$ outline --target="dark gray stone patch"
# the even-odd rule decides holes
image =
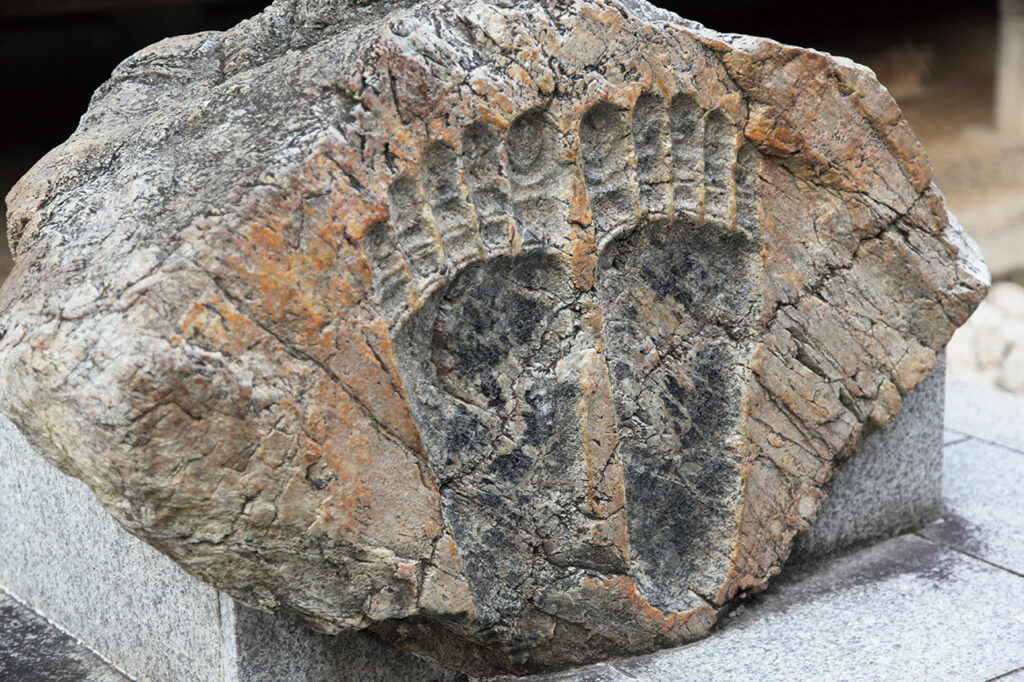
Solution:
[[[518,609],[524,595],[572,566],[607,571],[613,558],[587,544],[589,521],[579,512],[582,492],[579,488],[583,393],[577,378],[558,379],[559,363],[593,344],[581,330],[581,315],[593,304],[581,298],[560,255],[533,250],[511,257],[500,257],[472,264],[411,317],[396,336],[396,351],[403,362],[415,417],[433,468],[441,483],[443,512],[454,533],[482,621],[501,622],[504,608]]]
[[[750,250],[747,238],[704,224],[664,221],[651,223],[611,243],[601,256],[597,279],[620,436],[618,448],[625,468],[629,543],[636,578],[648,599],[661,608],[677,608],[693,599],[689,592],[711,589],[728,565],[726,538],[734,531],[736,507],[742,483],[739,466],[742,455],[728,440],[740,426],[742,386],[744,382],[746,344],[725,333],[739,334],[748,322],[751,297]]]
[[[382,642],[367,632],[347,632],[334,636],[317,632],[282,614],[264,613],[236,603],[232,606],[234,626],[233,632],[236,655],[234,674],[227,682],[391,682],[395,680],[415,680],[419,682],[464,682],[469,679],[461,673]]]
[[[129,678],[125,677],[69,636],[59,631],[39,616],[0,592],[0,679],[12,682],[128,682]]]

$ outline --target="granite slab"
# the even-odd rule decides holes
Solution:
[[[217,680],[222,676],[223,648],[220,620],[220,602],[217,590],[195,580],[159,552],[128,534],[101,508],[86,485],[57,471],[29,448],[16,428],[7,419],[0,418],[0,555],[0,585],[136,678],[150,680]]]
[[[948,377],[947,382],[947,398],[945,408],[945,425],[948,429],[1015,450],[1024,452],[1024,401],[1012,394],[990,387],[971,384]]]
[[[57,471],[32,451],[7,419],[0,418],[0,545],[0,584],[139,680],[251,682],[339,682],[345,680],[451,680],[466,679],[458,672],[392,647],[362,633],[329,638],[283,616],[263,613],[241,605],[196,581],[160,553],[123,531],[102,509],[84,484]],[[941,440],[942,368],[907,397],[904,408],[887,430],[874,434],[858,457],[865,457],[863,468],[851,468],[854,458],[833,486],[833,496],[822,513],[827,532],[805,547],[803,557],[826,554],[851,543],[894,532],[914,522],[907,514],[931,515],[937,498]],[[867,501],[860,476],[880,477],[884,481],[903,481],[903,486],[877,486]],[[597,675],[594,680],[615,680],[620,673],[606,666],[580,675]]]
[[[909,533],[826,563],[805,565],[783,575],[767,592],[746,604],[721,631],[692,645],[647,656],[615,661],[610,664],[630,679],[648,682],[679,682],[715,679],[736,682],[774,680],[877,680],[984,681],[1024,666],[1024,578]],[[590,668],[578,671],[578,675],[590,674]]]
[[[4,593],[0,591],[0,680],[16,682],[129,682],[129,678],[124,676],[83,646],[36,614]]]
[[[931,539],[1024,576],[1024,454],[975,439],[969,439],[947,446],[944,463],[944,512],[941,520],[923,529],[922,534]]]

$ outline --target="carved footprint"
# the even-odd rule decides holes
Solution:
[[[572,567],[632,576],[654,607],[677,610],[689,607],[723,583],[738,530],[736,517],[741,489],[739,432],[758,265],[756,251],[757,196],[751,187],[760,161],[753,150],[738,151],[739,131],[721,112],[702,112],[691,95],[679,94],[671,102],[645,92],[630,111],[602,101],[583,113],[578,134],[580,169],[567,160],[564,138],[544,110],[525,111],[502,133],[482,121],[465,128],[460,151],[435,142],[421,160],[422,187],[410,178],[395,179],[390,192],[392,222],[376,224],[364,243],[391,332],[404,385],[431,464],[441,483],[442,504],[472,586],[482,622],[498,622],[506,611]],[[582,171],[598,255],[593,287],[577,283],[564,248],[573,173]]]

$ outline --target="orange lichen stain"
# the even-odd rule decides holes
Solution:
[[[194,301],[182,317],[179,323],[184,339],[200,339],[203,346],[215,349],[228,355],[237,356],[257,343],[266,334],[239,312],[235,306],[218,295],[212,294],[202,301]]]
[[[539,92],[544,95],[550,95],[554,92],[555,84],[554,74],[549,68],[542,68],[538,73],[534,74],[533,80]],[[544,63],[546,62],[539,60],[538,54],[538,63]]]
[[[653,625],[661,634],[669,635],[685,628],[687,621],[701,610],[710,611],[707,607],[703,609],[697,608],[686,611],[680,611],[666,613],[650,604],[638,591],[634,579],[621,575],[617,575],[596,579],[586,576],[581,581],[581,587],[603,592],[611,592],[617,594],[625,603],[628,609],[640,615],[640,620]]]
[[[447,571],[458,574],[462,572],[462,567],[461,556],[457,546],[451,536],[447,532],[438,539],[435,545],[434,563],[438,566]]]
[[[505,90],[489,78],[477,75],[470,77],[469,84],[472,91],[481,97],[486,99],[492,107],[502,112],[502,128],[505,121],[516,113],[516,107],[513,100]]]
[[[386,328],[379,318],[369,323],[360,323],[340,317],[325,333],[325,343],[331,347],[330,367],[365,405],[384,429],[395,435],[408,447],[419,456],[424,456],[416,427],[404,395]]]
[[[751,443],[749,456],[743,468],[743,500],[739,517],[739,537],[729,574],[715,596],[715,603],[723,604],[741,591],[758,592],[765,588],[769,579],[776,574],[793,538],[799,530],[806,529],[806,521],[795,512],[798,502],[806,487],[793,491],[785,480],[755,444]],[[821,495],[815,488],[809,493]]]
[[[532,85],[534,84],[533,79],[529,73],[518,64],[512,64],[507,71],[508,76],[514,80]]]
[[[477,112],[476,120],[492,125],[500,132],[506,129],[518,111],[514,108],[510,108],[508,111],[489,108],[483,108]]]
[[[594,104],[604,101],[624,110],[631,110],[635,105],[636,101],[645,90],[644,86],[636,82],[620,83],[595,82],[589,86],[585,101],[588,108]]]
[[[604,519],[621,510],[625,503],[625,491],[620,461],[612,461],[617,443],[616,419],[611,386],[603,356],[593,352],[578,369],[582,398],[580,405],[580,417],[583,428],[582,440],[584,461],[587,468],[587,496],[582,510],[593,517]],[[626,541],[624,537],[614,539],[614,544],[625,554]],[[601,322],[599,317],[584,321]]]
[[[580,13],[580,18],[594,20],[602,24],[604,29],[610,34],[620,32],[625,22],[625,19],[622,13],[616,9],[609,7],[602,7],[588,4],[582,6]]]
[[[769,211],[762,219],[762,235],[760,253],[763,262],[765,271],[772,273],[772,279],[785,285],[791,290],[800,291],[811,274],[810,269],[806,268],[794,267],[790,253],[798,252],[798,248],[794,245],[794,231],[789,224],[784,221],[780,221]],[[769,315],[767,309],[764,314]]]
[[[384,214],[381,206],[361,202],[349,191],[340,191],[335,184],[345,157],[327,151],[311,155],[297,175],[301,180],[293,191],[265,190],[252,197],[253,218],[240,233],[229,236],[232,247],[221,260],[229,273],[226,279],[236,286],[251,288],[241,296],[251,302],[252,312],[264,324],[274,327],[276,335],[333,372],[384,427],[417,453],[423,452],[406,402],[384,324],[368,300],[372,285],[369,267],[359,244],[353,242],[346,221],[357,220],[356,234],[361,237],[364,222]],[[302,195],[302,183],[325,182],[331,191],[316,192],[318,185],[307,186]]]
[[[394,576],[400,580],[409,581],[414,581],[418,575],[418,564],[414,562],[398,562],[398,564]]]
[[[797,153],[802,148],[804,141],[801,135],[778,113],[774,107],[751,107],[744,135],[752,142],[762,148],[787,156]]]
[[[330,532],[361,545],[371,539],[367,535],[367,510],[372,508],[375,497],[374,490],[363,478],[371,471],[366,467],[373,464],[367,453],[370,445],[370,434],[361,426],[353,405],[334,386],[322,381],[315,407],[307,413],[306,421],[320,424],[305,445],[308,452],[319,454],[336,480],[336,488],[324,513],[332,522]],[[322,413],[308,414],[323,409]]]
[[[206,308],[198,301],[194,301],[189,308],[183,317],[180,323],[180,327],[185,338],[189,338],[193,336],[208,324],[208,314]],[[223,334],[222,328],[219,333]]]
[[[361,239],[368,225],[388,219],[388,211],[383,181],[369,176],[359,151],[341,141],[333,140],[321,143],[319,152],[310,157],[306,165],[308,169],[315,169],[316,183],[310,187],[323,187],[328,197],[329,213],[322,227],[327,233],[355,242]]]
[[[416,57],[402,53],[392,53],[385,59],[385,67],[392,81],[391,85],[396,97],[396,104],[403,119],[413,119],[426,120],[436,117],[436,109],[442,100],[443,93],[439,89],[444,81],[433,76],[429,67]]]
[[[572,178],[571,197],[568,219],[573,222],[583,226],[590,226],[592,219],[592,215],[589,202],[586,193],[586,189],[581,170],[573,174]]]
[[[575,230],[571,237],[570,246],[572,255],[570,264],[576,286],[583,291],[588,291],[593,287],[595,279],[595,271],[597,260],[597,250],[592,234],[588,231],[581,234]]]
[[[306,421],[321,422],[322,427],[313,446],[336,479],[329,503],[324,510],[332,522],[331,531],[354,543],[387,547],[404,556],[429,556],[432,542],[442,530],[437,488],[423,484],[421,468],[399,445],[383,436],[357,405],[334,382],[322,381],[317,396],[307,408]],[[418,526],[423,532],[418,535],[410,531]]]

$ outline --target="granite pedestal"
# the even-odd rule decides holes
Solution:
[[[34,454],[7,419],[0,420],[0,587],[54,623],[130,677],[139,680],[249,681],[436,680],[465,679],[460,673],[382,643],[363,633],[330,638],[301,626],[288,617],[262,613],[239,604],[187,575],[168,559],[121,529],[100,507],[84,484],[60,473]],[[842,468],[833,484],[817,525],[798,542],[793,560],[798,563],[923,524],[938,516],[941,505],[944,366],[941,362],[930,378],[905,398],[903,410],[889,427],[870,436],[861,452]]]
[[[943,352],[931,375],[907,396],[898,415],[888,427],[869,436],[861,450],[843,464],[829,487],[828,496],[814,526],[796,542],[789,561],[795,563],[817,558],[869,541],[894,535],[899,532],[932,521],[940,515],[942,503],[942,441],[945,392],[945,356]]]

